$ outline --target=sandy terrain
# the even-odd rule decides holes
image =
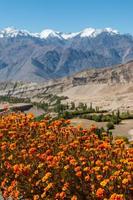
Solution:
[[[88,128],[92,125],[96,125],[98,128],[105,127],[107,123],[105,122],[94,122],[96,121],[86,119],[74,118],[75,119],[71,119],[71,121],[72,125],[76,125],[74,126],[79,125],[85,128]]]
[[[128,110],[133,111],[133,83],[125,83],[121,84],[112,85],[102,84],[91,84],[76,86],[77,87],[72,87],[59,95],[69,96],[69,101],[73,101],[78,104],[79,102],[83,102],[88,104],[89,105],[92,101],[93,105],[94,106],[98,106],[103,109],[112,110],[117,110],[119,107],[119,109],[127,111]]]
[[[116,137],[118,135],[119,137],[119,135],[128,137],[130,139],[128,140],[133,140],[133,120],[124,120],[118,125],[116,125],[114,130],[112,130],[113,133]]]
[[[33,113],[35,116],[36,117],[41,115],[44,114],[44,110],[40,108],[38,108],[34,106],[27,111],[24,112],[27,113]]]

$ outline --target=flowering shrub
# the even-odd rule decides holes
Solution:
[[[75,200],[93,200],[100,199],[121,200],[132,199],[132,192],[133,190],[131,173],[133,166],[133,149],[127,147],[122,139],[117,139],[112,142],[106,133],[102,133],[102,139],[98,139],[98,135],[94,134],[95,128],[94,126],[88,130],[79,127],[75,128],[69,124],[71,122],[62,119],[51,122],[47,119],[37,122],[33,120],[33,115],[31,114],[26,115],[22,113],[14,113],[0,118],[0,177],[1,191],[4,199],[8,199],[10,197],[15,200],[19,199],[30,200],[43,200],[41,199],[52,200],[68,199]]]

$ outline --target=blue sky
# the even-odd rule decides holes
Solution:
[[[44,29],[48,28],[60,31],[69,32],[74,32],[79,31],[87,27],[100,28],[111,27],[117,29],[121,32],[133,34],[133,0],[0,0],[0,29],[10,26],[20,29],[20,28],[35,32],[39,32]]]

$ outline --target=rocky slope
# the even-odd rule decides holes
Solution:
[[[7,81],[11,80],[18,81],[22,80],[23,81],[42,82],[46,80],[69,76],[75,73],[88,68],[93,67],[99,68],[103,67],[107,67],[121,63],[124,63],[132,59],[133,59],[133,37],[128,34],[121,34],[115,30],[108,28],[102,30],[89,28],[77,33],[71,33],[67,34],[51,30],[45,30],[40,33],[31,33],[27,31],[8,28],[0,31],[0,81]]]
[[[133,111],[133,61],[132,61],[125,64],[116,66],[109,68],[95,69],[85,70],[72,76],[65,78],[58,79],[45,82],[41,83],[35,83],[31,82],[27,83],[19,82],[3,82],[0,86],[0,95],[7,95],[21,97],[25,98],[28,97],[33,101],[45,101],[49,94],[55,94],[61,96],[66,96],[69,98],[65,101],[71,102],[69,101],[74,101],[75,103],[84,102],[88,104],[92,102],[94,106],[98,106],[105,109],[110,110],[114,110],[119,108],[123,110],[128,110]]]
[[[94,68],[86,70],[81,71],[77,73],[72,76],[64,77],[66,78],[54,79],[50,80],[40,83],[33,82],[13,81],[7,81],[1,82],[0,87],[0,91],[1,95],[14,95],[23,96],[27,97],[26,92],[29,93],[30,97],[34,96],[35,94],[48,93],[60,93],[65,91],[69,88],[71,88],[82,85],[87,85],[91,84],[100,85],[100,84],[113,85],[122,84],[133,83],[133,61],[131,61],[124,64],[123,64],[107,68],[102,68],[98,69]]]
[[[88,83],[95,83],[99,84],[100,83],[113,84],[126,83],[133,82],[133,61],[130,61],[125,64],[117,65],[119,66],[114,66],[109,68],[95,69],[91,69],[82,71],[74,75],[72,79],[73,79],[73,85],[84,85]]]

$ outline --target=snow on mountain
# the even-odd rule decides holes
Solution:
[[[95,37],[103,32],[109,33],[111,35],[115,34],[119,34],[119,32],[118,31],[111,28],[100,29],[88,28],[87,28],[80,32],[68,33],[64,33],[56,31],[50,29],[46,29],[39,33],[32,33],[26,30],[20,30],[10,27],[9,27],[0,31],[0,38],[7,37],[11,37],[24,36],[28,36],[37,37],[42,39],[53,38],[63,39],[68,40],[73,38],[77,36],[84,37]]]
[[[72,74],[91,67],[99,68],[102,67],[107,67],[118,64],[124,63],[128,61],[133,60],[133,36],[126,34],[122,34],[116,35],[119,33],[117,31],[110,28],[102,29],[97,29],[89,28],[85,29],[80,32],[72,33],[66,33],[55,31],[50,29],[46,29],[39,33],[34,33],[24,30],[20,30],[12,28],[7,28],[0,31],[0,81],[10,80],[37,81],[42,81],[66,76],[70,76]]]
[[[30,35],[30,32],[26,30],[21,30],[15,29],[11,27],[8,27],[6,28],[1,31],[0,32],[0,36],[1,38],[6,37],[11,37],[22,36],[26,36]]]
[[[103,30],[109,33],[115,34],[119,34],[119,31],[111,28],[107,28],[103,29]]]
[[[63,34],[61,35],[65,40],[70,39],[74,37],[75,37],[81,33],[79,32],[75,32],[77,33],[67,33],[69,34],[65,33],[61,33]]]
[[[80,34],[80,37],[90,37],[94,36],[94,38],[97,34],[101,33],[101,30],[97,30],[93,28],[88,28],[84,29]]]
[[[115,34],[119,34],[119,32],[118,31],[111,28],[99,29],[89,28],[84,29],[80,34],[80,37],[95,37],[100,34],[104,32],[108,33],[112,35]]]
[[[49,29],[46,29],[42,31],[39,35],[41,39],[46,39],[50,37],[54,38],[55,37],[61,39],[62,39],[60,33],[61,32],[57,32],[53,30]]]

